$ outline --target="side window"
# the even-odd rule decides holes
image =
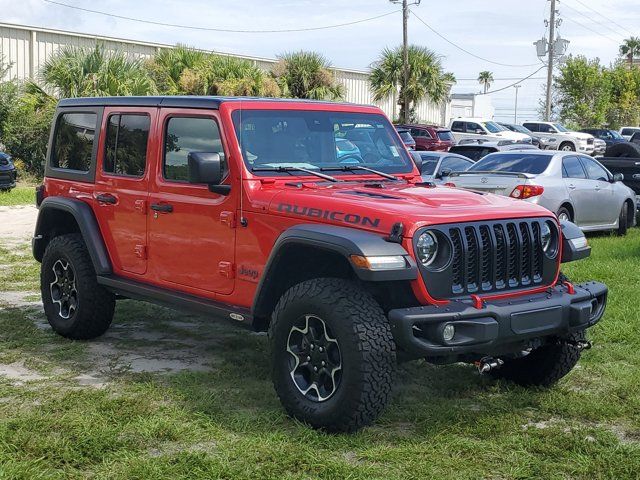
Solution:
[[[146,164],[147,147],[150,123],[150,116],[143,114],[117,114],[110,116],[107,123],[106,144],[103,166],[103,171],[111,174],[140,177],[144,175]]]
[[[568,178],[586,179],[586,176],[581,164],[577,157],[573,156],[563,158],[562,162],[563,170],[563,177]]]
[[[464,122],[459,121],[455,121],[452,123],[451,130],[451,131],[458,132],[463,132],[465,131],[464,126]]]
[[[466,129],[467,133],[476,133],[477,130],[481,130],[484,131],[479,124],[472,122],[467,122],[466,125]]]
[[[441,164],[441,169],[449,169],[452,171],[464,171],[471,166],[473,162],[462,159],[455,157],[446,157]]]
[[[606,170],[600,165],[595,161],[589,158],[585,157],[580,157],[580,161],[581,161],[587,173],[588,178],[592,180],[596,180],[605,182],[609,182],[609,176]]]
[[[188,162],[187,157],[190,152],[199,152],[218,153],[222,159],[223,171],[227,172],[227,167],[218,126],[214,119],[200,117],[171,117],[166,125],[163,170],[165,179],[184,182],[188,180]]]
[[[425,138],[429,139],[432,138],[428,131],[423,129],[416,128],[412,128],[410,131],[411,135],[415,138]]]
[[[51,166],[56,168],[72,170],[83,172],[88,172],[91,167],[97,117],[96,113],[65,113],[60,116],[57,121],[53,147],[53,154],[51,157]]]
[[[538,124],[534,123],[523,123],[523,126],[533,132],[540,132]]]
[[[539,131],[543,133],[556,133],[555,129],[549,125],[545,124],[539,124]]]

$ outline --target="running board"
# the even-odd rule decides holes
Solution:
[[[204,314],[222,318],[235,320],[248,326],[252,326],[253,320],[250,310],[244,307],[235,306],[188,294],[182,293],[111,275],[97,275],[97,282],[117,294],[133,299],[146,301],[178,310],[186,310],[196,313]]]

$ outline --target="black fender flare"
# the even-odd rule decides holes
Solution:
[[[97,275],[107,275],[112,273],[112,265],[94,213],[90,205],[83,201],[75,199],[62,197],[46,197],[40,205],[34,236],[32,242],[33,255],[37,261],[41,261],[47,244],[50,239],[49,230],[53,225],[49,225],[54,211],[61,211],[73,216],[79,228],[86,245]]]
[[[347,227],[313,224],[301,224],[289,228],[279,236],[274,244],[260,279],[254,299],[252,311],[256,314],[260,314],[260,308],[268,294],[268,286],[276,266],[283,258],[286,253],[286,247],[293,244],[309,246],[334,252],[344,257],[352,268],[356,276],[362,281],[408,281],[417,279],[418,273],[416,262],[402,246],[398,243],[388,241],[378,234]],[[373,271],[357,267],[350,260],[350,255],[368,256],[403,256],[406,261],[406,267],[402,269],[378,271]]]

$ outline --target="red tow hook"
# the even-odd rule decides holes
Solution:
[[[567,293],[571,295],[575,294],[575,289],[572,283],[568,281],[564,281],[563,284],[567,289]]]
[[[473,303],[474,308],[478,309],[482,309],[483,307],[483,299],[477,295],[473,294],[469,296],[470,297]]]

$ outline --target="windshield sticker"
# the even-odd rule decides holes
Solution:
[[[389,147],[393,156],[395,157],[399,157],[400,155],[396,147],[392,145],[392,146]]]

